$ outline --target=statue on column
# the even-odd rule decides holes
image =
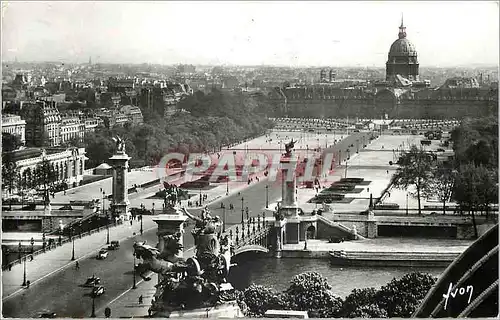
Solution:
[[[295,143],[298,141],[294,141],[293,138],[292,139],[289,143],[285,144],[285,155],[287,156],[291,156],[291,152],[293,149],[295,145]]]
[[[116,148],[117,153],[125,153],[125,145],[124,141],[121,137],[117,135],[117,136],[112,138],[113,141],[115,142]]]

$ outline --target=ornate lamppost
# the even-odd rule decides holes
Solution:
[[[140,220],[140,234],[143,235],[143,215],[145,208],[144,204],[141,203],[141,207]]]
[[[110,244],[109,223],[110,219],[109,218],[109,214],[106,210],[106,223],[107,235],[106,244]],[[102,211],[104,214],[105,210],[105,206],[104,204],[105,196],[105,192],[101,187],[102,197]]]
[[[27,283],[26,278],[26,264],[27,256],[24,256],[24,266],[23,277],[23,281],[22,286],[26,286]]]
[[[230,195],[229,194],[229,174],[227,174],[226,177],[226,196]]]
[[[269,186],[267,184],[265,188],[266,190],[266,208],[268,208],[269,201],[268,200],[268,190]]]
[[[226,207],[223,203],[222,205],[223,213],[223,231],[221,232],[225,233],[226,231]]]
[[[135,250],[133,253],[133,284],[132,289],[136,289],[137,288],[136,283],[136,261]]]
[[[94,286],[93,285],[91,294],[92,300],[92,312],[90,317],[93,318],[97,317],[96,316],[95,311],[95,295],[96,297],[95,290],[95,283]]]
[[[244,199],[242,196],[241,201],[241,222],[243,225],[244,221]]]
[[[70,230],[70,237],[72,241],[72,256],[71,260],[74,261],[75,259],[75,247],[73,231],[73,227],[71,227]]]

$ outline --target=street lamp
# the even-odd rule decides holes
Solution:
[[[408,191],[406,194],[406,215],[410,214],[409,213],[408,208]]]
[[[268,186],[267,184],[265,188],[266,190],[266,210],[268,207],[268,201],[269,203],[268,198]]]
[[[140,232],[142,236],[143,233],[143,215],[145,208],[143,204],[141,204],[141,208],[140,221],[141,225],[140,223]]]
[[[223,213],[223,231],[221,232],[225,233],[226,231],[226,208],[224,204],[222,205]]]
[[[27,283],[26,278],[26,263],[27,257],[25,254],[24,259],[24,267],[23,278],[23,282],[22,286],[26,286]]]
[[[92,300],[92,312],[90,317],[93,318],[97,317],[96,316],[95,311],[95,296],[96,296],[95,292],[94,288],[95,290],[95,283],[92,288],[91,294]]]
[[[228,186],[229,180],[229,172],[226,176],[226,196],[228,196],[229,192],[229,184]]]
[[[242,196],[241,201],[241,223],[244,223],[244,199]]]
[[[135,267],[136,263],[136,259],[135,252],[133,252],[133,284],[132,289],[136,289],[137,288],[136,285],[136,269]]]
[[[70,237],[72,240],[72,256],[71,260],[74,261],[75,259],[75,248],[74,243],[75,245],[74,241],[73,228],[71,228],[70,231]]]
[[[109,214],[110,213],[106,212],[106,223],[107,235],[106,244],[110,245],[110,239],[109,241],[110,236],[109,231]],[[104,202],[105,196],[105,192],[101,187],[102,197],[102,211],[104,214],[105,210]]]
[[[349,153],[349,149],[347,149],[347,151],[348,155],[346,159],[345,174],[345,178],[347,178],[347,177],[348,161],[350,157]]]

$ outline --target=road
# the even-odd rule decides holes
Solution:
[[[135,237],[122,241],[120,250],[110,252],[108,258],[104,260],[96,260],[94,255],[79,261],[81,269],[67,268],[44,279],[23,292],[9,299],[3,303],[3,316],[7,317],[26,318],[37,317],[38,313],[48,311],[56,313],[58,317],[89,317],[92,309],[92,299],[88,296],[89,288],[80,287],[88,277],[94,274],[102,279],[102,283],[106,288],[106,293],[102,296],[95,299],[96,310],[104,307],[112,300],[131,287],[133,280],[133,264],[132,245],[135,240],[147,240],[151,245],[156,245],[157,241],[156,230],[153,229]],[[252,217],[262,213],[266,200],[266,181],[260,181],[252,184],[239,194],[235,194],[209,205],[213,215],[218,215],[223,218],[222,210],[219,205],[221,201],[228,207],[231,202],[236,209],[226,211],[226,225],[240,224],[241,220],[241,197],[244,197],[244,207],[249,206],[249,212]],[[268,191],[269,202],[272,203],[281,197],[281,189],[275,184],[270,184]],[[184,245],[186,249],[194,246],[194,240],[189,230],[193,227],[189,226],[184,234]],[[200,215],[200,209],[189,211],[196,215]],[[152,281],[157,281],[154,276]],[[137,281],[141,279],[137,276]]]

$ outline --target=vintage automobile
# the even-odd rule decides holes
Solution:
[[[110,245],[108,246],[108,250],[115,250],[119,249],[120,245],[119,246],[119,241],[111,241]]]
[[[105,292],[105,288],[102,286],[97,286],[92,289],[91,295],[95,297],[101,296]]]
[[[53,312],[43,312],[38,315],[38,318],[56,318],[57,316],[57,314]]]
[[[85,281],[84,286],[88,287],[92,287],[100,283],[100,278],[96,277],[97,276],[93,276],[88,278],[87,277],[86,283]]]
[[[100,260],[107,258],[108,254],[109,253],[107,249],[103,248],[104,249],[101,249],[98,253],[96,258]]]

